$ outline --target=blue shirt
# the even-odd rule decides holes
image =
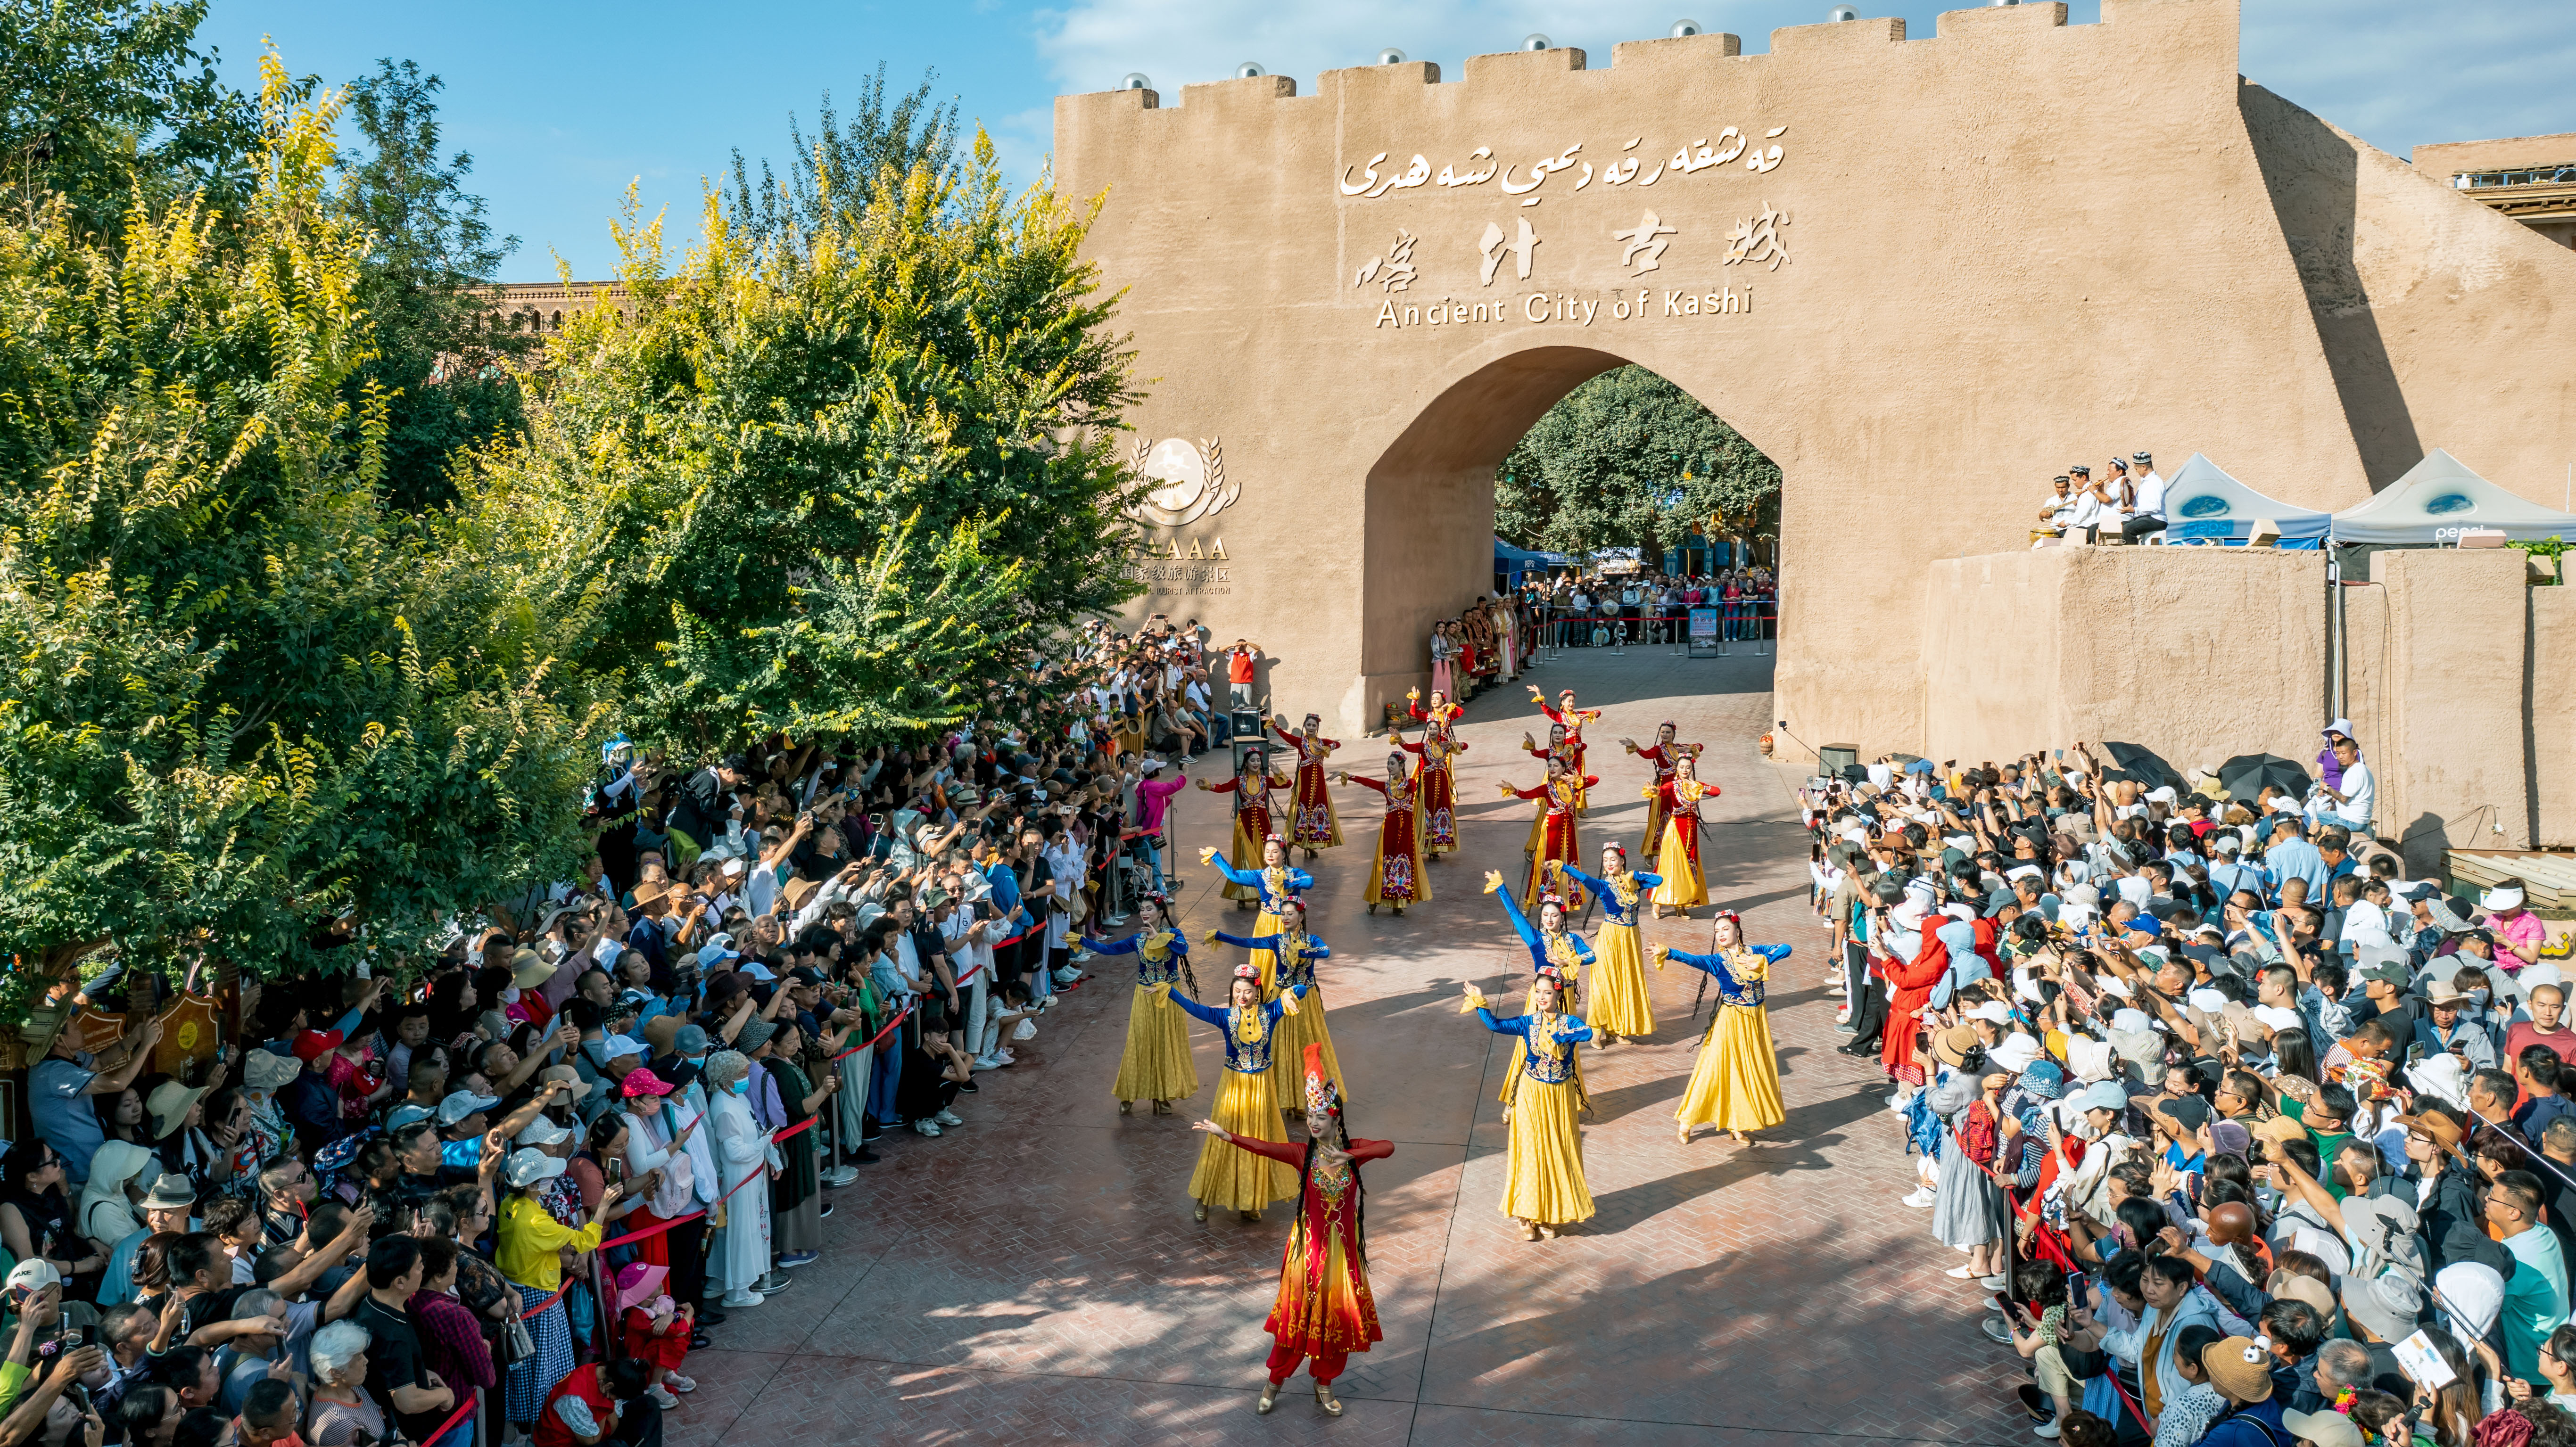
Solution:
[[[1015,920],[1023,924],[1029,923],[1020,907],[1021,893],[1016,871],[1006,862],[997,860],[983,871],[992,891],[992,902],[1000,918],[1004,920]]]
[[[74,1197],[85,1183],[92,1158],[105,1139],[88,1088],[97,1075],[90,1067],[94,1060],[86,1051],[69,1060],[49,1055],[29,1071],[30,1111],[38,1133],[63,1159],[70,1187],[65,1194]]]
[[[2320,852],[2304,839],[2292,838],[2272,845],[2264,857],[2274,877],[2274,892],[2277,897],[2278,887],[2293,876],[2308,880],[2308,905],[2321,909],[2325,907],[2329,872]]]

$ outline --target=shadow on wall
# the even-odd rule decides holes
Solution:
[[[2241,84],[2239,105],[2272,203],[2301,282],[2371,489],[2375,492],[2392,483],[2425,454],[2354,259],[2358,157],[2351,142],[2314,115],[2255,85]]]

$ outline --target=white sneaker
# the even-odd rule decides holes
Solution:
[[[1983,1290],[1998,1292],[2004,1290],[2009,1284],[2009,1278],[2001,1275],[1993,1275],[1979,1278],[1978,1284]]]
[[[1069,986],[1083,978],[1086,972],[1069,966],[1056,971],[1054,977],[1058,988]]]
[[[656,1406],[666,1410],[676,1410],[680,1405],[678,1397],[667,1391],[658,1384],[648,1389],[647,1396]]]
[[[683,1394],[694,1392],[698,1386],[693,1379],[674,1373],[664,1378],[662,1385],[668,1390]]]
[[[994,1057],[980,1055],[972,1057],[972,1064],[975,1069],[982,1070],[992,1070],[1002,1068],[1002,1062]]]
[[[1007,1067],[1016,1064],[1016,1054],[1006,1048],[995,1052],[994,1058],[998,1066]]]
[[[2053,1419],[2051,1421],[2037,1425],[2033,1429],[2034,1436],[2045,1439],[2056,1439],[2060,1437],[2060,1430],[2058,1422]]]
[[[764,1298],[758,1293],[746,1290],[734,1290],[727,1293],[722,1299],[722,1305],[730,1310],[760,1306]]]
[[[937,1137],[943,1133],[934,1119],[926,1118],[912,1123],[912,1128],[918,1134],[928,1137]]]
[[[933,1118],[938,1124],[944,1127],[961,1127],[965,1122],[951,1111],[943,1110],[936,1114]]]
[[[1901,1199],[1901,1204],[1914,1208],[1922,1209],[1931,1207],[1935,1201],[1935,1193],[1927,1188],[1918,1187],[1917,1190]]]

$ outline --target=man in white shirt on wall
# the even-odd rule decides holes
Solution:
[[[2315,788],[2331,801],[2320,813],[2321,819],[2345,825],[2357,836],[2366,836],[2375,808],[2375,779],[2367,764],[2361,760],[2357,741],[2347,735],[2337,740],[2333,747],[2342,771],[2339,787],[2329,788],[2321,782]]]
[[[2154,469],[2150,453],[2142,451],[2133,454],[2134,504],[2123,527],[2123,536],[2133,544],[2152,534],[2164,531],[2167,525],[2166,510],[2167,482]]]
[[[2101,512],[2100,498],[2094,487],[2088,466],[2077,465],[2070,469],[2074,494],[2074,504],[2067,526],[2067,538],[2090,544],[2095,540]]]

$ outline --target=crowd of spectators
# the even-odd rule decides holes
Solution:
[[[1769,568],[1748,565],[1702,574],[1561,575],[1551,579],[1532,578],[1523,584],[1518,594],[1533,637],[1544,637],[1552,647],[1573,648],[1633,643],[1665,644],[1680,637],[1690,609],[1706,607],[1720,609],[1719,626],[1728,639],[1771,637],[1776,629],[1777,580]]]
[[[306,978],[269,980],[212,967],[179,980],[94,959],[48,994],[21,1026],[32,1065],[18,1081],[35,1127],[0,1158],[0,1268],[8,1279],[0,1377],[0,1447],[211,1447],[226,1443],[653,1444],[694,1387],[685,1360],[819,1259],[832,1195],[893,1148],[927,1150],[974,1119],[979,1075],[1039,1063],[1025,1051],[1061,992],[1082,986],[1088,941],[1121,924],[1168,866],[1161,821],[1191,757],[1225,738],[1208,670],[1227,669],[1231,704],[1247,689],[1258,649],[1210,650],[1205,631],[1159,618],[1133,635],[1087,626],[1035,674],[1047,721],[982,724],[896,745],[827,746],[777,739],[691,767],[613,738],[588,797],[599,848],[580,877],[491,905],[409,958],[389,953]]]
[[[2340,719],[2313,775],[2179,779],[2147,759],[2101,760],[2088,747],[1970,768],[1894,756],[1806,791],[1818,906],[1839,945],[1829,982],[1850,1053],[1881,1062],[1919,1186],[1903,1199],[1961,1259],[1948,1272],[1985,1334],[2029,1376],[2017,1393],[2035,1436],[2079,1443],[2493,1446],[2576,1443],[2576,1346],[2566,1265],[2576,1247],[2576,1044],[2558,946],[2515,881],[2463,895],[2411,874],[2392,842],[2371,835],[2368,770]]]

